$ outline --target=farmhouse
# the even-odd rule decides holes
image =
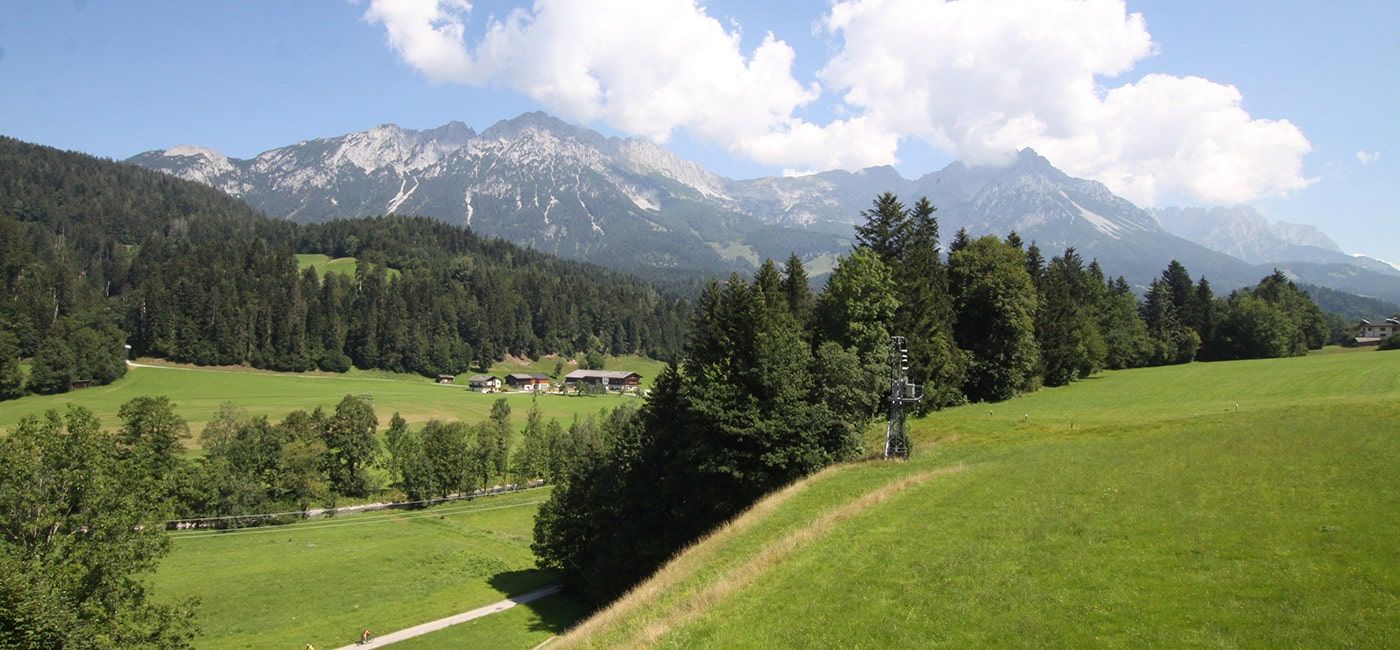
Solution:
[[[1400,332],[1400,318],[1394,317],[1390,318],[1361,319],[1358,325],[1358,334],[1356,338],[1356,343],[1364,345],[1377,343]]]
[[[549,391],[550,385],[549,377],[541,374],[513,373],[506,376],[506,384],[513,389],[517,390],[539,392]]]
[[[495,375],[485,374],[474,374],[466,379],[466,386],[476,392],[500,392],[501,386],[501,379]]]
[[[637,373],[629,371],[576,370],[565,376],[565,389],[574,389],[575,391],[584,386],[596,387],[604,391],[630,392],[638,390],[641,376]]]

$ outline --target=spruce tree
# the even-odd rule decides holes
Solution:
[[[860,212],[865,222],[855,226],[857,246],[869,247],[886,265],[892,265],[897,262],[910,227],[909,216],[904,207],[893,193],[885,192],[875,199],[871,208]]]
[[[17,398],[23,394],[24,378],[20,363],[20,356],[17,337],[7,331],[0,329],[0,401]]]
[[[953,341],[953,319],[952,300],[948,290],[947,269],[941,258],[938,223],[933,205],[925,198],[921,198],[910,211],[911,228],[901,261],[894,274],[896,295],[899,302],[891,334],[907,336],[910,366],[909,381],[924,385],[925,397],[918,408],[922,411],[958,404],[964,400],[961,390],[965,367],[964,356]]]
[[[787,297],[784,290],[782,277],[778,270],[774,261],[770,258],[764,260],[754,277],[754,287],[757,295],[768,307],[787,309]]]
[[[803,262],[797,254],[793,253],[789,257],[785,265],[782,283],[782,290],[786,298],[789,311],[801,327],[805,328],[810,324],[813,305],[813,298],[807,274]]]

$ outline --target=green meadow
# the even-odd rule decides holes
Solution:
[[[318,276],[324,277],[326,273],[336,273],[350,276],[354,275],[358,267],[358,260],[354,257],[331,258],[330,256],[322,254],[295,254],[299,270],[310,268],[314,269]],[[397,276],[400,272],[396,269],[389,268],[386,273],[391,277]]]
[[[529,547],[536,505],[548,495],[548,487],[518,493],[446,504],[423,510],[383,511],[314,520],[291,525],[219,532],[187,531],[173,533],[173,550],[149,581],[158,602],[198,599],[197,618],[202,633],[196,647],[223,648],[331,648],[351,643],[365,627],[382,634],[473,609],[551,582],[551,576],[536,569]],[[557,596],[489,618],[451,630],[454,636],[475,647],[494,645],[495,634],[506,634],[515,647],[529,647],[546,637],[549,623],[578,618],[578,604],[565,596]]]
[[[504,397],[511,402],[514,422],[522,428],[532,400],[537,399],[545,418],[556,418],[566,425],[576,416],[584,416],[625,403],[638,403],[638,397],[611,395],[583,396],[539,395],[524,393],[481,394],[467,390],[464,375],[458,385],[439,385],[424,377],[375,371],[354,370],[347,374],[321,373],[278,373],[239,368],[202,368],[179,366],[129,368],[126,376],[109,385],[82,389],[58,395],[34,395],[0,403],[0,429],[12,428],[22,417],[75,404],[91,409],[107,426],[115,426],[120,405],[138,396],[167,396],[175,403],[177,412],[188,421],[196,435],[224,402],[232,402],[251,415],[265,415],[277,421],[295,409],[333,408],[346,394],[370,397],[383,427],[396,411],[411,423],[421,423],[431,419],[457,419],[473,422],[485,419],[494,400]],[[645,359],[639,363],[617,362],[624,365],[647,367],[659,363]]]
[[[682,554],[628,596],[578,626],[558,645],[755,647],[1096,646],[1400,646],[1400,353],[1362,352],[1121,371],[997,404],[957,407],[911,423],[917,450],[908,462],[869,461],[833,467],[773,495]]]

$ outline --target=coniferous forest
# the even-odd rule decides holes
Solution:
[[[678,354],[688,316],[688,301],[664,295],[642,281],[590,265],[562,260],[424,218],[351,219],[306,227],[265,218],[214,189],[140,168],[0,138],[0,275],[9,289],[0,301],[0,395],[64,392],[75,382],[108,383],[124,374],[123,345],[130,344],[132,353],[200,364],[247,364],[267,369],[344,371],[353,366],[423,374],[458,373],[509,354],[639,353],[666,359]],[[360,260],[354,276],[299,270],[293,253],[317,253]],[[27,383],[21,379],[20,358],[33,359]]]

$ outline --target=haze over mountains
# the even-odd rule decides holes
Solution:
[[[1314,227],[1270,223],[1249,208],[1143,210],[1096,182],[1069,177],[1028,148],[1008,167],[970,167],[958,162],[915,179],[906,179],[891,167],[743,180],[723,178],[646,140],[608,137],[537,112],[502,121],[479,133],[459,122],[420,132],[389,124],[337,137],[305,141],[240,161],[204,147],[182,146],[142,153],[129,161],[218,188],[273,216],[304,222],[390,213],[426,215],[550,252],[640,273],[748,270],[764,258],[799,253],[820,274],[850,245],[852,225],[877,194],[892,190],[908,203],[926,195],[937,206],[945,242],[962,226],[974,234],[1018,232],[1026,242],[1036,241],[1048,257],[1074,245],[1086,258],[1096,258],[1107,272],[1144,286],[1175,258],[1222,289],[1252,284],[1276,266],[1301,281],[1400,303],[1400,271],[1380,261],[1350,257]]]

